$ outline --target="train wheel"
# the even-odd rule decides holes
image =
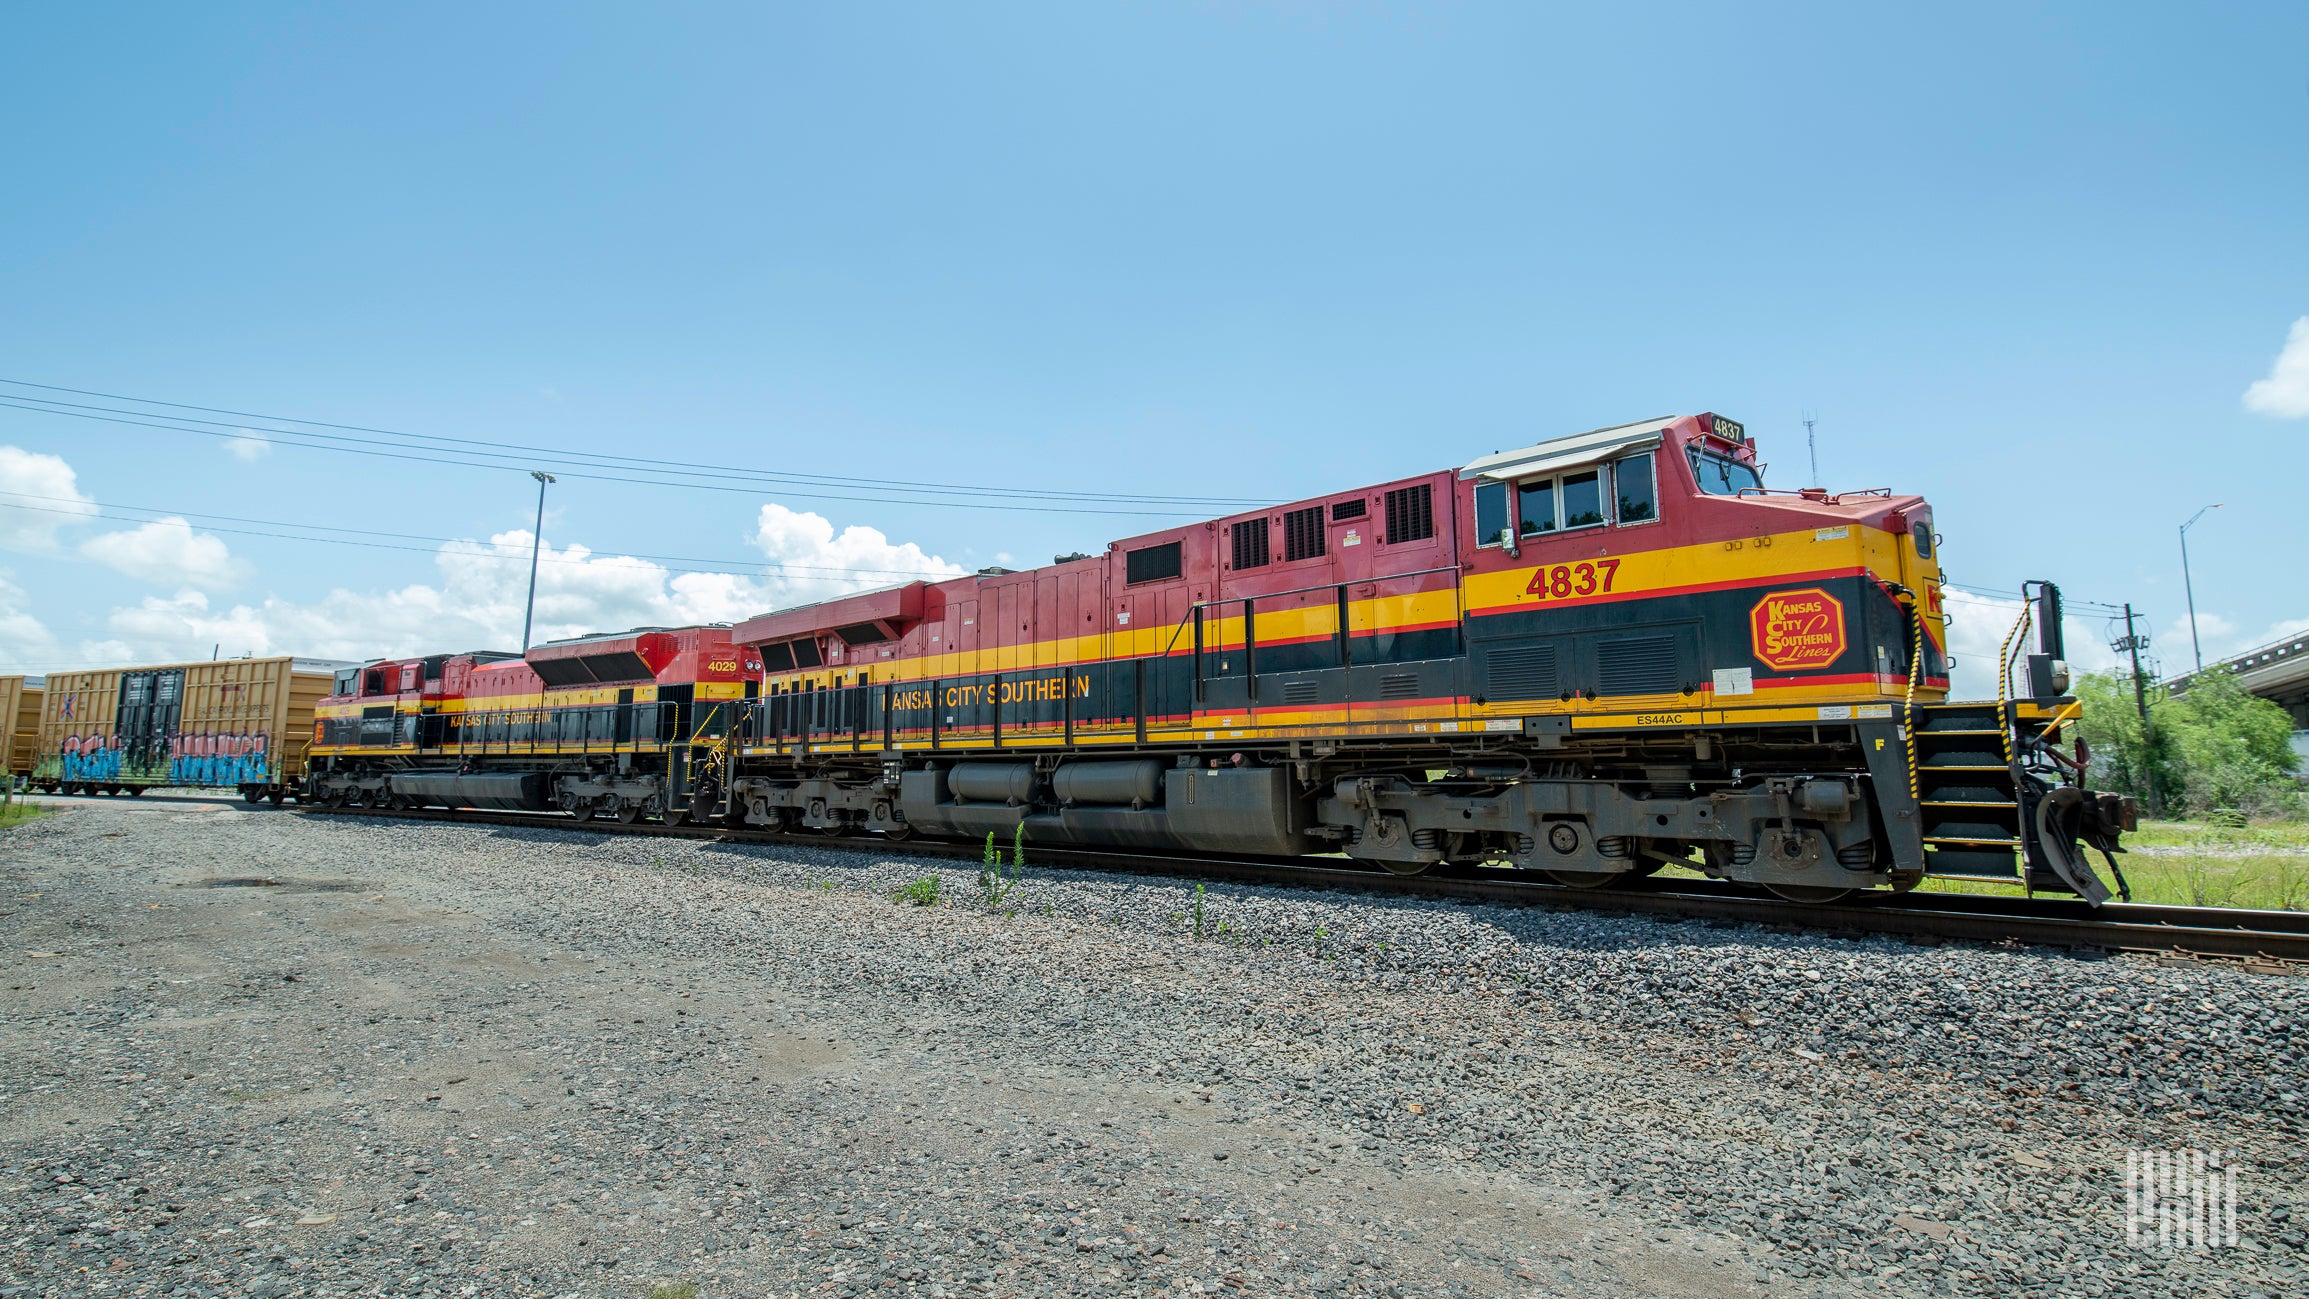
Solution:
[[[1766,890],[1784,900],[1805,905],[1825,905],[1839,901],[1851,895],[1855,890],[1851,888],[1776,884],[1765,884]]]
[[[146,791],[148,787],[142,786],[133,786],[127,788],[127,792],[133,797],[141,797]]]
[[[261,786],[251,785],[242,787],[241,794],[246,803],[254,805],[262,802],[266,793]]]
[[[1382,860],[1380,864],[1390,873],[1400,876],[1408,877],[1422,875],[1431,869],[1435,863],[1425,862],[1412,862],[1389,860]]]
[[[271,804],[277,807],[282,805],[287,796],[285,789],[275,787],[270,791],[268,796]]]
[[[1609,886],[1622,877],[1618,874],[1602,872],[1591,872],[1560,870],[1543,870],[1542,874],[1560,886],[1577,889],[1594,889]]]
[[[628,800],[619,803],[614,811],[615,819],[622,824],[632,824],[639,820],[642,810],[640,801]]]
[[[685,808],[668,808],[662,814],[662,820],[668,827],[677,827],[683,824],[688,818],[688,813]]]

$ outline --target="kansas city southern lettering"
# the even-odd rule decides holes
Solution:
[[[1830,666],[1844,653],[1848,643],[1842,603],[1823,589],[1807,588],[1793,591],[1768,593],[1751,611],[1752,648],[1757,659],[1778,671],[1816,670]]]
[[[1044,702],[1089,697],[1091,682],[1089,676],[1061,676],[946,686],[934,694],[932,690],[920,688],[899,691],[892,698],[892,708],[901,710],[926,708],[935,705],[949,708],[968,707],[993,703]]]

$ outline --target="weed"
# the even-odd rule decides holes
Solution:
[[[696,1299],[698,1288],[695,1283],[681,1282],[677,1283],[656,1283],[651,1285],[647,1293],[646,1299]]]
[[[891,895],[894,901],[900,901],[918,906],[933,907],[939,904],[941,897],[942,882],[940,877],[935,875],[925,875],[894,891]]]
[[[1025,855],[1023,845],[1023,822],[1014,827],[1011,864],[1015,868],[1022,868],[1025,863]]]
[[[1233,927],[1230,920],[1225,919],[1221,919],[1216,926],[1217,933],[1223,937],[1229,935],[1232,931]]]
[[[1024,856],[1022,847],[1014,840],[1013,859],[1008,874],[1004,873],[1001,858],[995,843],[993,832],[988,831],[978,874],[978,891],[981,904],[991,910],[999,907],[1017,886],[1022,872]],[[1022,825],[1017,829],[1021,836]]]
[[[1197,940],[1203,939],[1206,933],[1205,898],[1206,891],[1203,883],[1197,882],[1195,886],[1193,906],[1193,924],[1194,934]]]

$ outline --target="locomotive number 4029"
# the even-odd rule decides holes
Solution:
[[[1621,561],[1614,559],[1565,565],[1543,566],[1535,570],[1525,593],[1542,599],[1553,598],[1558,599],[1591,595],[1610,591]]]

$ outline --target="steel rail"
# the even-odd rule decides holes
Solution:
[[[1517,906],[1611,912],[1839,933],[2240,959],[2265,972],[2309,973],[2309,912],[2110,903],[2095,909],[2076,899],[1866,890],[1836,904],[1799,904],[1758,896],[1718,881],[1648,877],[1617,888],[1573,889],[1498,868],[1441,868],[1416,876],[1297,860],[1209,857],[1038,845],[1032,850],[1039,865],[1134,874],[1162,874],[1237,883],[1361,891],[1399,896],[1447,897]],[[564,814],[430,809],[309,809],[303,815],[366,817],[868,852],[886,855],[977,861],[983,849],[979,843],[768,831],[704,824],[572,820]]]

